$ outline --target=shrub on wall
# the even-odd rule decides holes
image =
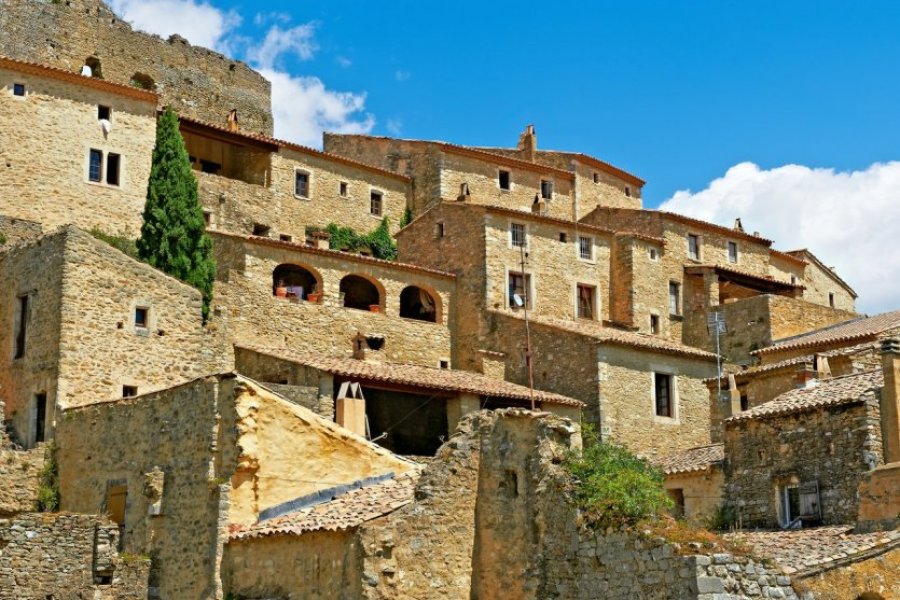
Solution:
[[[136,240],[132,238],[128,231],[124,230],[117,234],[110,234],[105,232],[97,227],[94,227],[88,232],[94,237],[105,242],[120,251],[133,258],[138,258],[138,254]]]
[[[397,249],[389,230],[389,219],[385,216],[377,228],[366,234],[360,234],[350,227],[343,227],[331,222],[324,229],[330,236],[330,249],[354,252],[367,251],[376,258],[387,260],[396,260],[397,254]],[[316,227],[307,227],[305,231],[309,234],[324,230]]]
[[[59,509],[60,502],[59,481],[58,464],[56,458],[56,447],[51,443],[46,447],[45,460],[44,465],[39,475],[39,481],[37,503],[36,511],[43,512],[53,512]]]

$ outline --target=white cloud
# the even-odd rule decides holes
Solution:
[[[220,50],[226,49],[225,37],[242,21],[237,13],[218,9],[206,2],[194,0],[109,0],[110,6],[120,17],[138,29],[159,35],[165,38],[176,33],[187,39],[192,44]]]
[[[375,124],[375,117],[365,111],[365,94],[329,91],[319,78],[310,76],[295,76],[276,70],[262,69],[261,74],[272,82],[272,98],[276,136],[302,144],[320,147],[322,131],[329,131],[343,133],[370,133]]]
[[[736,217],[741,217],[746,230],[760,232],[763,236],[774,240],[779,249],[808,248],[826,264],[830,266],[860,294],[856,309],[869,313],[900,309],[900,265],[897,233],[900,229],[900,162],[876,163],[861,171],[839,172],[829,169],[791,165],[765,170],[752,163],[746,162],[734,166],[700,192],[678,191],[661,205],[659,209],[677,212],[730,227]]]
[[[339,56],[334,60],[343,68],[349,68],[353,64],[351,59],[344,56]]]
[[[409,71],[403,70],[396,70],[395,73],[395,79],[399,82],[403,82],[409,79],[411,75]]]
[[[386,123],[386,128],[389,133],[394,136],[400,136],[402,132],[403,126],[403,121],[398,118],[389,118]]]
[[[293,53],[302,60],[310,60],[318,48],[314,40],[315,26],[314,22],[286,29],[282,29],[277,25],[272,26],[261,43],[250,47],[247,52],[247,59],[262,69],[272,69],[279,58],[285,53]]]

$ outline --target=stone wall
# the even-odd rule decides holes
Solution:
[[[116,524],[101,516],[58,513],[33,513],[0,520],[0,597],[30,600],[92,598],[96,600],[142,600],[147,598],[149,562],[145,557],[119,555],[116,550],[120,532]]]
[[[836,274],[831,272],[826,266],[806,255],[808,262],[804,270],[803,283],[806,288],[803,293],[803,298],[812,303],[829,306],[830,301],[829,294],[833,294],[835,308],[850,313],[855,313],[855,296],[837,279]]]
[[[42,231],[41,223],[0,215],[0,234],[7,240],[0,245],[0,252],[7,250],[16,244],[35,239],[41,235]]]
[[[98,227],[110,233],[126,233],[133,237],[138,236],[145,200],[156,127],[156,103],[149,101],[42,76],[0,68],[0,129],[17,142],[0,147],[0,213],[42,223],[46,230],[72,222],[86,229]],[[66,6],[27,0],[4,0],[0,7],[0,54],[10,54],[2,49],[10,40],[7,20],[14,18],[39,22],[44,10],[75,12]],[[89,182],[89,152],[92,148],[103,152],[102,182]],[[110,152],[121,155],[119,185],[106,184],[107,157]],[[98,104],[111,108],[111,129],[105,135],[98,120]],[[13,83],[25,83],[26,95],[20,98],[12,95]],[[58,27],[68,30],[72,27],[68,21]]]
[[[30,450],[20,450],[3,447],[0,451],[0,517],[29,512],[36,509],[40,482],[39,477],[45,463],[46,448],[43,444]]]
[[[214,304],[226,324],[229,337],[235,342],[267,347],[283,347],[335,356],[351,356],[352,341],[358,332],[385,336],[384,353],[388,361],[438,367],[439,361],[451,359],[451,325],[456,317],[453,295],[455,278],[398,264],[337,252],[312,250],[307,247],[277,242],[269,243],[214,233],[215,250],[219,268]],[[277,266],[286,264],[299,265],[315,276],[324,297],[320,303],[294,302],[273,295],[273,274]],[[356,274],[376,283],[381,289],[381,312],[372,312],[343,307],[340,299],[340,283],[345,275]],[[440,304],[438,314],[440,322],[435,323],[399,317],[401,291],[410,284],[428,291]]]
[[[721,467],[712,467],[706,470],[672,474],[666,474],[664,487],[671,492],[680,489],[684,503],[683,517],[697,523],[703,524],[722,506],[724,483],[724,474]]]
[[[78,73],[89,56],[100,60],[100,75],[107,80],[126,85],[134,85],[132,81],[150,78],[164,105],[170,105],[180,113],[223,125],[230,110],[236,108],[242,128],[271,135],[273,127],[270,83],[243,63],[198,46],[191,46],[185,39],[175,35],[166,40],[134,29],[116,15],[100,0],[70,0],[66,2],[43,2],[39,0],[3,0],[0,4],[0,54],[15,58],[37,62]]]
[[[867,394],[864,402],[778,416],[726,421],[724,434],[726,491],[725,496],[729,505],[736,509],[740,522],[746,527],[777,527],[779,522],[778,488],[787,483],[818,482],[823,523],[828,524],[855,522],[859,506],[858,487],[864,473],[882,462],[878,398],[873,394]]]

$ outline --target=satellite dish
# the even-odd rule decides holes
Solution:
[[[516,306],[519,307],[523,307],[524,305],[524,301],[522,297],[518,294],[513,294],[513,300]]]

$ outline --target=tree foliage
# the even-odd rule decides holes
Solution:
[[[671,506],[671,501],[663,486],[664,477],[661,471],[654,468],[644,459],[637,457],[621,446],[601,441],[591,427],[585,426],[583,433],[584,447],[581,453],[571,453],[566,459],[566,467],[576,480],[576,500],[585,513],[588,521],[601,526],[633,525],[639,521],[658,515]]]
[[[212,256],[212,243],[205,231],[203,213],[198,194],[197,185],[175,114],[169,107],[159,119],[146,200],[140,237],[137,241],[138,256],[145,262],[197,288],[203,294],[203,320],[207,320],[215,275],[215,263]]]
[[[411,208],[407,206],[404,210],[404,212],[399,223],[399,226],[401,229],[407,226],[413,220]]]

